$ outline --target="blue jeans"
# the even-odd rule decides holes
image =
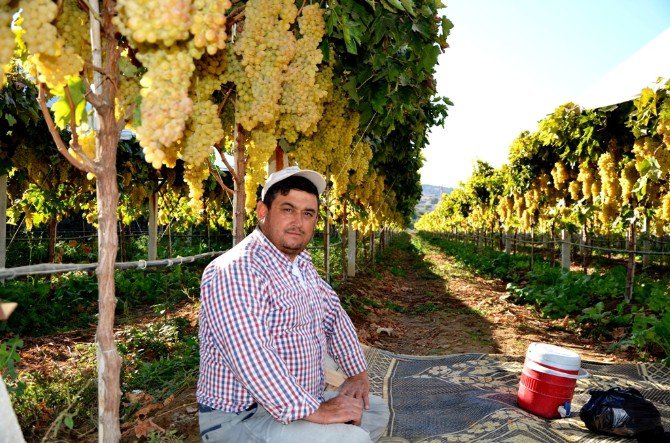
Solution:
[[[379,397],[370,395],[370,409],[364,411],[361,425],[339,424],[326,425],[313,423],[305,420],[297,420],[286,425],[275,420],[263,407],[258,405],[239,413],[228,413],[205,407],[200,407],[199,418],[200,431],[202,440],[207,443],[220,442],[242,443],[251,442],[263,443],[267,442],[290,443],[365,443],[376,442],[386,429],[389,417],[389,411],[386,402]],[[326,391],[324,395],[326,401],[338,395],[336,391]]]

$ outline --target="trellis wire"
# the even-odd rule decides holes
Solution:
[[[631,250],[623,249],[613,249],[572,242],[567,242],[569,245],[591,250],[595,250],[618,254],[629,254],[631,253],[642,256],[646,255],[663,256],[670,256],[670,252],[658,251]],[[526,240],[507,235],[502,237],[504,239],[509,239],[517,243],[529,245],[563,245],[565,242],[561,240],[534,241]],[[473,234],[453,233],[445,233],[448,235],[452,235],[458,237],[464,237],[469,239],[477,237]],[[498,237],[494,237],[486,235],[481,235],[478,237],[496,241]]]
[[[20,276],[35,275],[44,275],[69,272],[91,271],[96,269],[98,263],[76,264],[61,264],[43,263],[41,264],[0,269],[0,279],[12,279]],[[148,267],[160,267],[164,266],[168,267],[185,263],[190,263],[203,258],[214,257],[222,254],[226,251],[214,251],[186,257],[177,257],[168,259],[152,260],[142,260],[130,262],[117,262],[114,269],[145,269]]]

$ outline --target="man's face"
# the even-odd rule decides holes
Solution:
[[[257,204],[257,213],[260,229],[275,246],[292,260],[303,251],[312,238],[317,220],[318,210],[317,196],[303,191],[292,189],[287,195],[277,194],[269,209],[262,201]]]

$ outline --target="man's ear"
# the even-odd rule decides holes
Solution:
[[[262,200],[259,200],[257,203],[256,210],[257,218],[259,222],[265,218],[268,212],[268,208]]]

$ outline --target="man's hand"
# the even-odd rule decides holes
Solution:
[[[352,423],[356,425],[360,425],[363,411],[363,406],[360,400],[350,396],[340,395],[322,403],[314,413],[308,416],[304,417],[304,420],[321,424],[348,423]]]
[[[367,371],[364,371],[356,375],[347,378],[341,386],[339,390],[339,395],[351,397],[363,402],[364,407],[366,410],[370,408],[369,395],[370,386]]]

